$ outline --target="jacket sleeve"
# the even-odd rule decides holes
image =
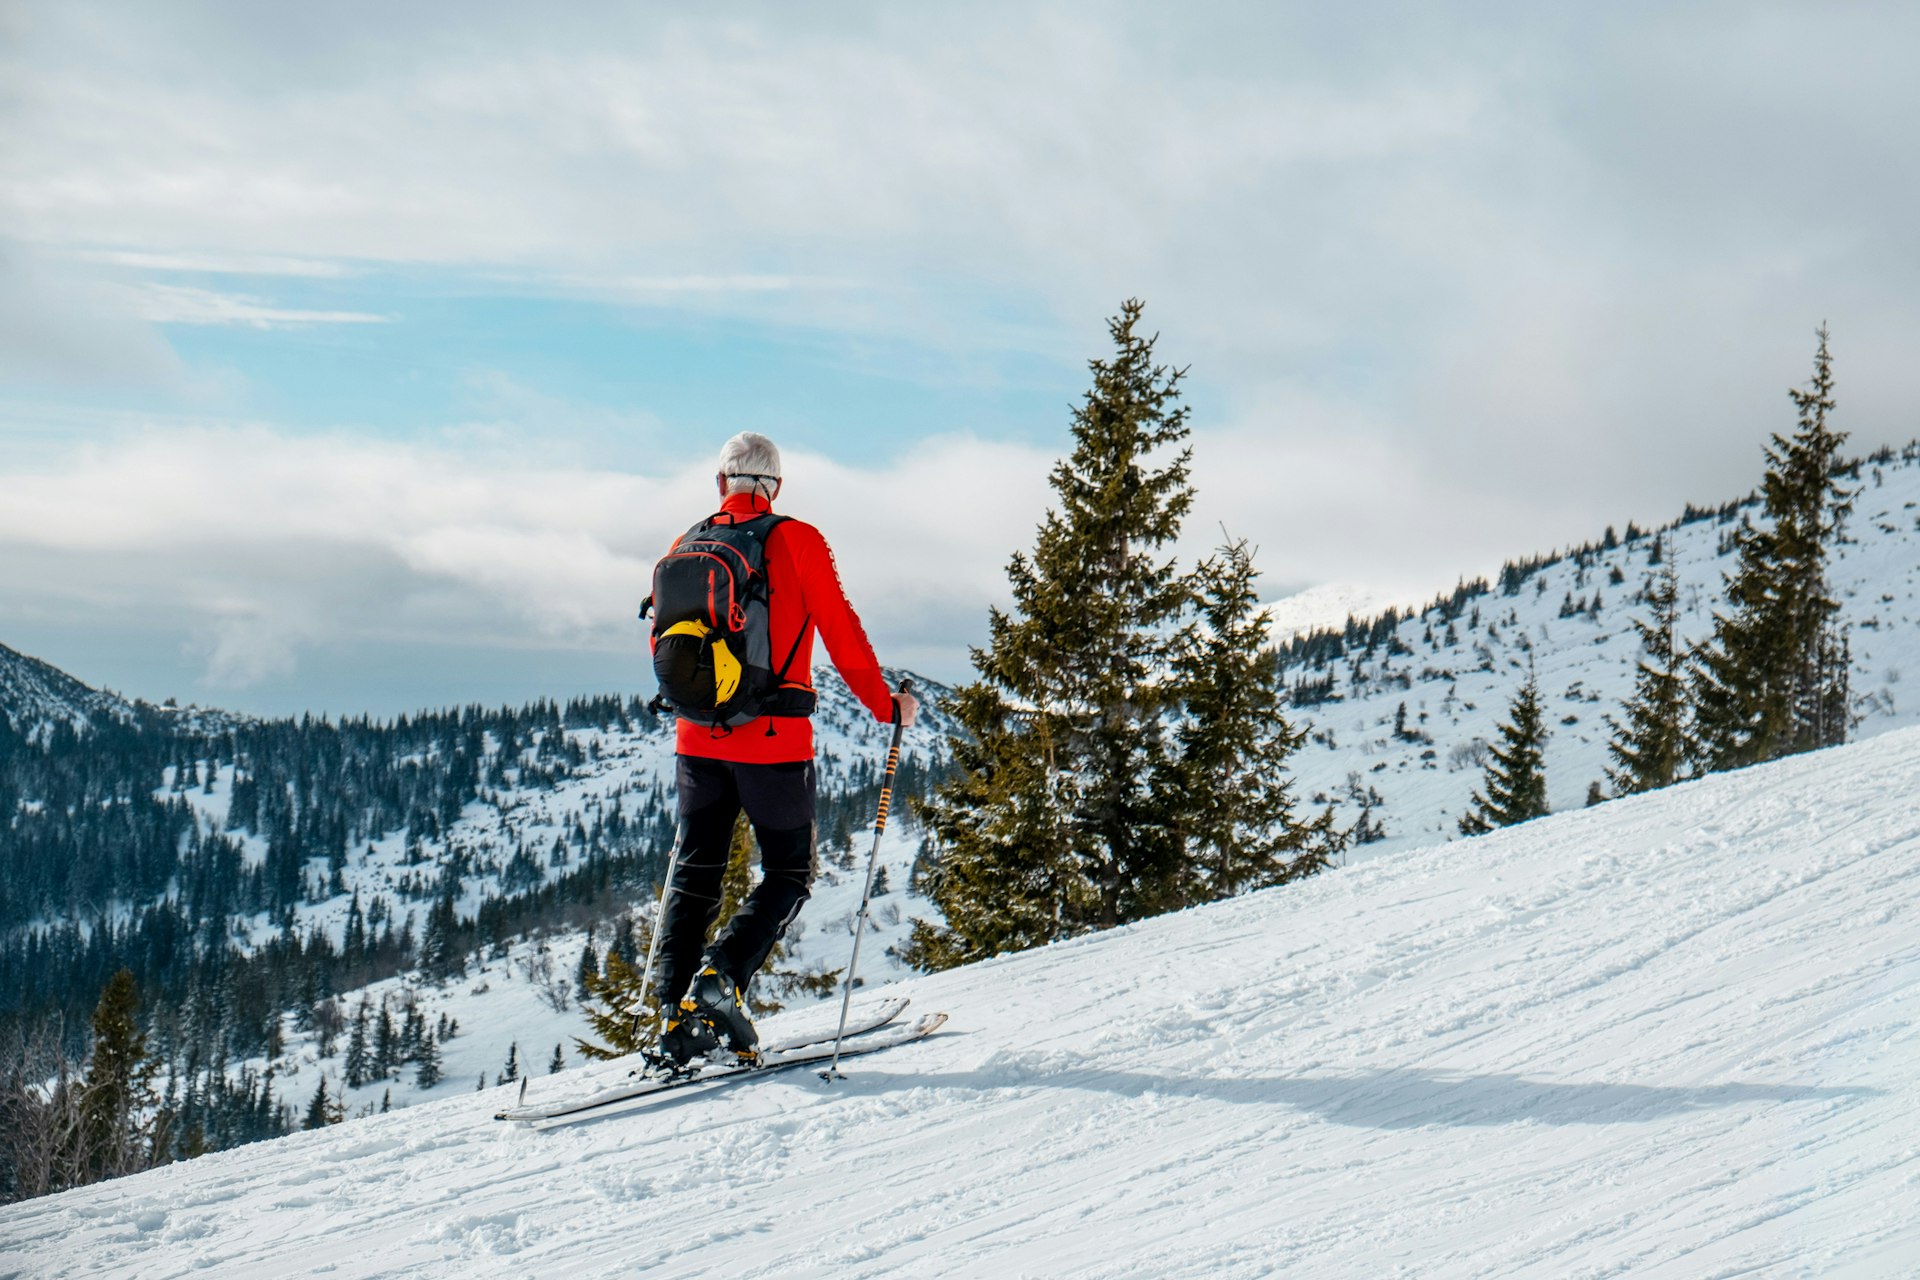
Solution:
[[[817,529],[801,521],[791,521],[781,527],[799,576],[805,608],[825,643],[835,667],[855,695],[881,722],[891,722],[894,702],[870,642],[845,593],[831,549]]]

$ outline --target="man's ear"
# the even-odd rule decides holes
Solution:
[[[769,498],[770,502],[778,498],[784,483],[782,478],[776,478],[775,486]]]
[[[715,478],[717,491],[720,497],[724,500],[726,493],[727,478],[724,472],[717,472]]]

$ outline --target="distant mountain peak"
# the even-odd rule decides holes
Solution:
[[[16,732],[31,738],[40,737],[60,723],[82,732],[109,722],[131,722],[137,717],[133,706],[116,695],[92,688],[45,662],[0,644],[0,714]]]

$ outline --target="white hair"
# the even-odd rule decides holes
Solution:
[[[781,461],[778,447],[766,436],[753,432],[742,432],[727,440],[719,453],[719,474],[725,477],[726,493],[770,492],[781,476]]]

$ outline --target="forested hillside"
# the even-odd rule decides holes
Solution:
[[[518,938],[602,927],[604,939],[636,904],[650,901],[673,838],[672,727],[634,698],[606,697],[492,710],[470,707],[379,722],[364,719],[256,721],[121,702],[8,650],[0,654],[0,688],[25,695],[0,723],[0,814],[6,814],[0,900],[0,1066],[16,1084],[48,1079],[82,1062],[96,1033],[87,1017],[116,971],[131,972],[149,1055],[164,1065],[175,1155],[282,1131],[294,1115],[271,1073],[291,1037],[320,1036],[329,1050],[348,1018],[334,997],[406,973],[429,984],[458,976]],[[821,672],[821,834],[828,852],[843,850],[874,807],[880,761],[865,739],[885,736],[832,675]],[[898,785],[919,794],[944,760],[944,718],[935,710],[913,731]],[[419,1054],[417,1033],[396,1063]]]
[[[1669,565],[1677,572],[1680,652],[1710,635],[1715,613],[1727,611],[1724,576],[1734,570],[1739,536],[1762,522],[1757,496],[1713,506],[1691,507],[1665,527],[1611,527],[1581,546],[1509,560],[1496,574],[1468,579],[1420,607],[1303,624],[1280,644],[1279,663],[1296,725],[1311,732],[1292,762],[1303,796],[1336,804],[1360,837],[1347,856],[1355,860],[1455,836],[1512,700],[1530,670],[1537,673],[1545,719],[1544,770],[1551,810],[1574,808],[1615,792],[1608,749],[1644,653],[1633,623],[1650,617],[1647,585]],[[1841,479],[1857,495],[1827,568],[1851,652],[1851,736],[1863,738],[1920,722],[1920,699],[1905,691],[1905,681],[1920,674],[1920,443],[1847,464]]]

